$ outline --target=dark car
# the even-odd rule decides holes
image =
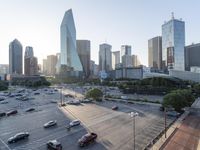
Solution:
[[[6,113],[4,112],[0,112],[0,117],[2,117],[6,116]]]
[[[55,119],[54,121],[50,121],[46,123],[45,123],[43,127],[46,128],[47,128],[57,125],[57,121]]]
[[[86,146],[87,145],[92,142],[94,142],[97,137],[97,134],[95,133],[88,133],[86,134],[79,139],[78,142],[79,146],[82,147]]]
[[[48,141],[47,144],[47,149],[50,150],[62,150],[62,146],[61,143],[56,140],[50,140],[52,141]]]
[[[162,105],[159,109],[160,111],[164,111],[165,109]]]
[[[40,95],[40,93],[39,92],[35,92],[34,95]]]
[[[112,110],[118,110],[118,105],[117,107],[116,105],[112,107]]]
[[[11,136],[8,140],[8,143],[14,143],[18,141],[23,139],[27,139],[29,137],[29,133],[27,132],[21,132],[19,133],[18,133],[12,137]]]
[[[7,111],[7,116],[13,115],[18,113],[18,111],[16,110],[12,110],[8,112]]]
[[[29,108],[24,111],[29,112],[36,110],[35,109],[35,108]]]

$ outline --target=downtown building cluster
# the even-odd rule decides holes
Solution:
[[[66,11],[63,18],[60,28],[60,52],[55,55],[51,55],[47,56],[47,58],[43,60],[43,65],[42,69],[44,74],[50,76],[56,76],[61,78],[66,77],[89,78],[106,76],[105,77],[111,76],[113,74],[113,70],[124,68],[129,68],[136,67],[140,65],[139,59],[138,59],[137,55],[132,55],[132,50],[130,45],[121,45],[121,51],[116,51],[112,52],[112,47],[109,43],[104,43],[99,45],[99,65],[95,64],[95,62],[91,60],[90,54],[91,50],[91,42],[88,40],[76,40],[76,30],[72,10],[71,10]]]
[[[152,72],[156,72],[168,74],[171,76],[183,79],[184,80],[190,80],[200,82],[200,75],[199,77],[200,69],[200,59],[198,58],[200,55],[200,44],[194,44],[187,46],[185,46],[185,22],[180,19],[176,19],[174,18],[174,14],[172,12],[172,17],[169,21],[164,23],[162,26],[162,36],[158,36],[148,40],[148,64]]]

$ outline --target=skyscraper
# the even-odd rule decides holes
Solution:
[[[158,36],[153,38],[149,40],[148,41],[148,61],[149,67],[156,69],[159,69],[160,71],[162,64],[162,37],[160,36]]]
[[[117,64],[120,64],[120,51],[114,51],[116,52],[112,52],[112,69],[115,69]]]
[[[200,53],[200,43],[196,44],[193,44],[185,47],[185,68],[187,71],[191,71],[191,67],[200,67],[200,57],[199,59]]]
[[[127,45],[122,45],[121,48],[121,58],[122,66],[126,68],[128,67],[132,67],[133,66],[132,62],[131,53],[131,46]]]
[[[83,67],[84,76],[87,78],[88,76],[89,78],[90,72],[90,41],[88,40],[77,40],[77,49],[79,57],[81,61],[81,63]]]
[[[185,23],[180,19],[181,20],[174,19],[173,12],[172,14],[172,19],[162,25],[162,63],[163,67],[170,69],[180,70],[184,70],[185,68],[184,55],[185,37]]]
[[[70,9],[67,11],[66,11],[60,27],[60,31],[61,57],[61,68],[65,68],[64,72],[70,71],[77,72],[83,71],[83,68],[80,59],[78,55],[76,43],[76,32],[75,25],[73,17],[72,10]]]
[[[112,46],[108,44],[104,43],[105,44],[100,44],[99,49],[99,71],[103,71],[107,72],[111,70],[112,70],[112,63],[111,50]]]
[[[55,76],[56,72],[57,58],[57,56],[55,55],[48,55],[47,58],[47,75]]]
[[[32,57],[34,56],[33,47],[29,46],[26,46],[25,51],[25,57],[24,55],[25,58]]]
[[[24,62],[24,74],[28,76],[35,75],[39,74],[38,73],[38,61],[36,57],[34,57],[34,55],[33,48],[29,46],[28,45],[25,49]]]
[[[133,67],[137,67],[141,65],[140,61],[137,55],[132,55],[132,59]]]
[[[14,39],[9,45],[9,73],[12,74],[22,74],[22,55],[23,55],[22,51],[23,51],[21,43],[16,39]]]

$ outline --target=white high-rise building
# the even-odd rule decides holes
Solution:
[[[112,70],[112,61],[111,50],[112,46],[108,44],[104,43],[103,45],[102,43],[99,47],[99,71],[103,71],[107,72],[111,70]]]
[[[114,51],[116,52],[112,52],[112,69],[114,69],[115,71],[116,65],[120,64],[120,51]]]
[[[61,51],[60,60],[61,58],[60,64],[61,62],[61,67],[65,68],[65,71],[82,72],[83,70],[83,68],[80,59],[78,55],[76,43],[76,30],[74,21],[72,11],[70,8],[68,11],[66,11],[60,27],[60,31]]]

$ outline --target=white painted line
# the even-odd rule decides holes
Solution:
[[[7,149],[8,147],[8,150],[11,150],[7,144],[0,138],[0,141],[4,144]]]

